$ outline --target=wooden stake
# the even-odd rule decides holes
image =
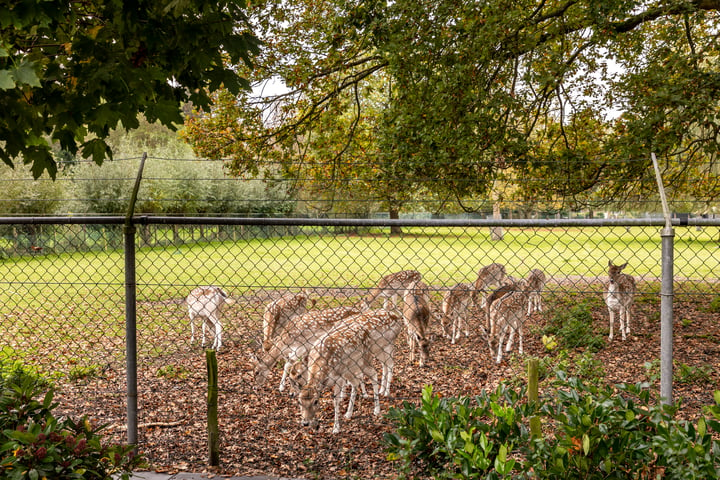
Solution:
[[[215,350],[206,350],[206,360],[208,376],[208,395],[207,399],[208,409],[208,433],[209,463],[212,466],[219,466],[219,440],[218,417],[218,394],[217,371],[217,360]]]

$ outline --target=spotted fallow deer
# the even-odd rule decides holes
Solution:
[[[391,383],[393,378],[394,360],[396,349],[396,340],[404,326],[403,320],[397,312],[381,309],[364,311],[362,315],[357,315],[343,321],[350,322],[354,319],[372,318],[373,326],[369,333],[368,349],[371,356],[375,358],[381,366],[382,372],[379,394],[385,396],[389,396]],[[307,363],[302,361],[296,361],[291,368],[288,378],[289,382],[296,391],[300,391],[307,382]]]
[[[186,298],[186,302],[189,312],[191,332],[191,345],[195,340],[195,320],[198,316],[202,322],[201,330],[202,334],[201,346],[205,346],[206,329],[211,328],[214,336],[211,348],[219,351],[222,345],[222,325],[220,321],[220,315],[224,306],[232,304],[236,302],[221,288],[216,286],[205,286],[193,289]]]
[[[626,336],[630,334],[630,329],[631,309],[633,305],[636,292],[636,283],[634,278],[630,275],[621,272],[628,264],[615,265],[609,260],[608,267],[609,280],[605,294],[605,300],[609,313],[609,340],[613,339],[613,332],[615,316],[617,314],[619,321],[622,340],[626,340]]]
[[[499,263],[495,263],[482,267],[478,272],[478,276],[474,283],[473,301],[482,312],[486,306],[486,298],[490,289],[489,287],[502,285],[506,277],[506,271],[505,266]],[[480,296],[480,300],[478,302],[478,295]],[[488,329],[489,331],[489,325],[487,325]]]
[[[318,422],[316,418],[321,394],[327,388],[333,388],[334,413],[333,433],[340,433],[340,410],[344,389],[348,384],[352,386],[350,400],[345,417],[350,418],[352,414],[357,388],[366,378],[370,379],[373,388],[374,408],[373,412],[376,416],[380,414],[379,392],[377,374],[371,362],[371,346],[376,342],[370,332],[382,330],[389,313],[383,310],[364,312],[360,315],[349,317],[334,327],[312,347],[308,355],[307,374],[307,382],[302,388],[298,396],[300,409],[301,422],[302,426],[317,426]]]
[[[505,347],[505,352],[511,352],[515,333],[518,333],[519,347],[519,353],[523,354],[523,331],[524,323],[527,317],[528,291],[526,280],[520,280],[515,285],[514,289],[497,299],[490,305],[489,316],[491,323],[497,332],[497,349],[496,364],[501,363],[503,354],[503,344]],[[489,341],[490,345],[493,337],[491,334]],[[507,343],[504,342],[507,336]]]
[[[380,280],[377,286],[370,290],[368,294],[361,300],[359,305],[363,310],[367,310],[371,308],[373,302],[379,297],[384,298],[383,307],[387,311],[395,308],[397,304],[397,297],[403,294],[409,285],[422,280],[422,275],[417,270],[405,270],[387,275]]]
[[[441,326],[443,333],[446,337],[451,339],[451,343],[454,345],[459,338],[464,327],[465,336],[469,337],[469,330],[467,318],[469,314],[469,309],[473,301],[473,285],[468,283],[458,283],[445,292],[442,304],[442,311]]]
[[[316,304],[316,299],[310,299],[308,292],[304,291],[299,293],[289,293],[269,303],[265,308],[263,316],[263,348],[266,352],[271,348],[272,340],[277,336],[282,333],[286,325],[292,318],[306,313],[308,309],[307,305],[310,300],[311,308]]]
[[[410,362],[414,364],[416,345],[419,352],[419,366],[422,367],[426,364],[429,356],[429,341],[427,335],[429,331],[429,326],[431,313],[430,308],[429,290],[427,285],[421,281],[415,281],[404,291],[403,298],[404,303],[402,311],[404,323],[406,328],[408,345],[410,356]]]
[[[343,306],[329,309],[308,312],[294,318],[292,322],[288,324],[281,334],[274,338],[268,350],[263,352],[261,357],[256,357],[255,380],[258,385],[264,384],[273,366],[280,360],[285,360],[283,372],[279,387],[280,392],[285,390],[289,371],[295,361],[304,359],[314,344],[338,323],[346,318],[360,313],[360,310],[354,307]]]
[[[532,269],[526,278],[528,291],[529,294],[527,315],[530,315],[534,312],[542,312],[542,294],[546,281],[546,275],[541,269]]]

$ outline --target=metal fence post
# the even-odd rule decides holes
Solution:
[[[137,435],[138,416],[137,401],[138,397],[137,386],[137,327],[136,300],[137,295],[135,257],[135,237],[136,229],[132,219],[147,154],[143,153],[133,190],[131,195],[123,229],[124,235],[125,283],[126,336],[126,351],[127,411],[127,430],[128,444],[137,446],[138,442]]]
[[[674,266],[674,231],[672,227],[665,227],[662,231],[662,262],[661,299],[661,386],[660,391],[662,404],[671,404],[673,400],[672,396],[673,382],[673,304],[674,288],[673,284]]]
[[[126,224],[124,230],[125,287],[126,333],[126,374],[127,390],[126,394],[127,400],[127,437],[129,445],[137,445],[137,419],[138,415],[137,406],[137,347],[136,318],[135,241],[135,226]]]
[[[658,163],[655,154],[651,152],[651,157],[666,224],[661,233],[662,243],[661,315],[661,383],[660,392],[662,404],[672,404],[673,358],[673,314],[674,234],[670,212]]]

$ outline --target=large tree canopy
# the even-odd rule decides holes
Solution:
[[[168,126],[182,123],[181,103],[189,101],[200,107],[209,107],[209,93],[222,86],[235,94],[248,85],[246,78],[238,72],[238,65],[250,66],[258,44],[247,23],[244,0],[145,0],[123,1],[110,0],[72,1],[10,0],[0,4],[0,108],[3,112],[0,122],[0,158],[10,166],[17,157],[32,165],[33,174],[37,179],[46,170],[54,179],[57,169],[52,153],[53,143],[74,155],[81,148],[83,156],[99,163],[113,154],[103,140],[120,123],[128,130],[138,126],[138,114],[143,114],[150,122],[159,121]]]
[[[257,30],[268,45],[253,79],[281,78],[291,91],[276,97],[240,97],[237,115],[213,115],[211,119],[196,118],[188,125],[189,136],[201,154],[230,156],[236,172],[255,171],[269,159],[304,167],[311,141],[341,130],[347,139],[324,153],[333,173],[343,171],[339,165],[359,151],[355,137],[369,114],[374,116],[373,153],[393,162],[392,175],[409,180],[404,187],[414,190],[423,179],[444,179],[423,184],[436,198],[487,195],[497,182],[524,179],[515,194],[536,202],[558,194],[577,203],[616,201],[654,189],[650,153],[659,155],[668,181],[678,190],[708,200],[720,197],[717,149],[720,125],[719,2],[706,0],[672,1],[579,0],[531,1],[410,0],[349,2],[341,0],[268,0],[254,4]],[[375,95],[365,92],[384,92],[383,108],[379,108]]]

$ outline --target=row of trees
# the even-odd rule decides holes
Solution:
[[[702,201],[707,211],[720,195],[717,149],[720,124],[717,101],[720,85],[717,36],[720,0],[690,0],[637,2],[580,0],[534,1],[415,0],[347,2],[343,0],[264,0],[247,5],[243,0],[208,1],[72,2],[15,1],[0,7],[2,38],[0,49],[0,105],[9,114],[0,119],[0,159],[11,165],[19,156],[35,176],[57,174],[56,157],[73,161],[78,153],[99,163],[114,152],[108,140],[114,128],[137,129],[139,113],[170,128],[182,121],[181,106],[193,105],[196,112],[185,117],[185,137],[201,157],[227,159],[230,173],[242,178],[294,179],[282,194],[306,201],[322,212],[359,204],[358,210],[375,209],[378,202],[396,219],[402,209],[421,198],[432,212],[452,210],[477,211],[510,199],[526,206],[575,209],[650,197],[656,191],[649,154],[658,154],[671,197]],[[284,92],[269,94],[260,88],[272,79],[286,86]]]
[[[137,129],[129,133],[121,129],[112,132],[105,140],[115,154],[115,160],[105,162],[102,166],[86,161],[75,161],[74,156],[58,155],[63,158],[55,180],[45,179],[33,180],[29,166],[19,165],[14,169],[0,169],[0,215],[45,215],[60,214],[122,215],[126,214],[143,152],[153,152],[146,161],[135,210],[136,214],[175,215],[191,215],[286,216],[295,209],[295,202],[283,182],[265,182],[261,180],[229,177],[221,161],[195,160],[188,146],[177,138],[177,134],[158,124],[152,124],[142,121]]]
[[[419,196],[435,201],[438,211],[450,204],[470,212],[484,206],[489,198],[499,204],[509,196],[528,205],[557,205],[558,199],[568,208],[594,207],[653,197],[657,191],[650,153],[658,156],[671,197],[699,200],[707,210],[720,196],[720,165],[717,158],[720,80],[717,37],[720,2],[707,0],[633,2],[580,0],[534,1],[413,0],[348,2],[341,0],[268,0],[253,3],[248,16],[264,46],[249,77],[256,86],[254,93],[217,92],[212,110],[198,111],[186,120],[185,136],[200,156],[229,158],[231,171],[237,175],[271,173],[307,180],[302,191],[318,201],[318,208],[334,209],[338,199],[377,198],[395,219],[403,207]],[[269,93],[261,87],[271,80],[285,84],[286,91]]]

